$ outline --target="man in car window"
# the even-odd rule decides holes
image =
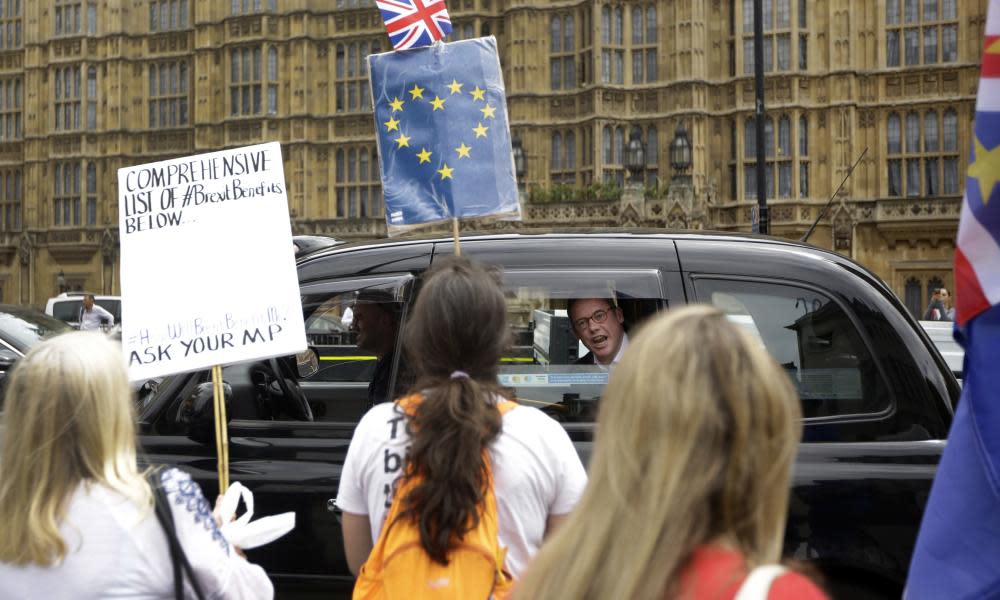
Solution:
[[[83,299],[79,317],[80,330],[97,330],[101,328],[102,323],[110,327],[114,325],[114,319],[113,315],[102,307],[95,304],[95,297],[91,294],[86,294]]]
[[[368,398],[369,406],[394,400],[393,390],[389,387],[396,346],[397,337],[400,330],[401,304],[381,295],[363,292],[358,298],[353,307],[350,331],[356,334],[356,343],[359,350],[370,352],[376,356],[377,360],[372,379],[368,387]],[[395,390],[403,393],[413,381],[405,361],[405,357],[401,356],[398,362]]]
[[[568,312],[573,330],[583,344],[588,348],[589,352],[577,360],[575,364],[586,365],[596,364],[610,366],[618,363],[629,341],[624,329],[624,315],[620,308],[612,304],[612,300],[601,298],[581,298],[569,301]]]

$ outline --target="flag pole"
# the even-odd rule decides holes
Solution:
[[[229,486],[229,460],[227,423],[221,367],[220,365],[212,366],[213,399],[214,409],[217,457],[218,464],[219,494],[224,494]]]
[[[459,229],[459,220],[457,217],[453,217],[453,228],[454,248],[454,252],[456,256],[461,256],[460,238]]]

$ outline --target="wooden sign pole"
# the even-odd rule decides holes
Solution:
[[[219,495],[224,494],[229,486],[229,456],[227,419],[222,376],[222,369],[220,365],[212,366],[212,374],[216,443],[218,466],[219,488]]]

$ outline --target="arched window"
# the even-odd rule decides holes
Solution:
[[[921,283],[917,278],[911,277],[906,281],[904,289],[905,304],[907,308],[915,318],[920,319],[923,313],[923,307]]]
[[[619,165],[623,163],[624,147],[624,129],[620,126],[614,130],[614,163]]]
[[[787,115],[782,115],[779,120],[779,151],[782,158],[790,158],[792,154],[791,147],[791,135],[790,120]]]
[[[611,126],[605,125],[602,131],[603,161],[605,165],[613,163],[612,138]]]
[[[556,171],[561,170],[562,166],[562,138],[560,132],[555,132],[552,136],[551,170]]]
[[[767,117],[765,121],[765,129],[764,133],[765,139],[765,152],[767,157],[769,158],[774,156],[774,129],[773,118]]]
[[[601,38],[602,44],[606,44],[610,43],[610,32],[611,26],[610,21],[611,9],[607,4],[602,7],[601,18]]]
[[[622,45],[623,41],[623,32],[624,10],[622,6],[617,6],[614,11],[613,41],[615,45]]]
[[[649,44],[657,42],[657,27],[656,6],[652,4],[646,8],[646,43]]]
[[[901,124],[899,115],[896,113],[891,113],[889,116],[887,126],[887,139],[888,153],[893,154],[897,154],[901,152]]]
[[[756,133],[755,118],[748,118],[745,123],[744,142],[744,146],[745,150],[744,154],[746,159],[756,159]]]
[[[808,156],[809,152],[808,147],[808,118],[804,115],[799,118],[799,152],[801,156]]]
[[[565,168],[572,170],[576,168],[576,145],[574,132],[571,131],[566,134],[565,143]]]
[[[551,23],[550,40],[550,52],[560,52],[562,49],[561,45],[562,41],[561,24],[561,17],[557,15],[552,17]]]
[[[943,124],[943,146],[945,151],[957,151],[958,147],[957,136],[957,115],[954,110],[950,109],[944,113]]]
[[[651,168],[656,168],[658,165],[658,134],[656,126],[651,126],[647,131],[647,144],[646,151],[647,165]]]
[[[344,151],[340,148],[336,153],[336,172],[335,176],[336,182],[340,183],[345,181],[345,160]]]
[[[564,16],[563,31],[563,51],[573,51],[575,46],[574,29],[574,18],[572,14]]]
[[[632,43],[636,45],[643,43],[643,35],[644,31],[643,22],[643,10],[642,6],[633,6],[631,10],[631,24],[632,30],[631,35]]]
[[[916,112],[909,112],[906,118],[906,153],[915,153],[920,151],[920,132],[919,117]]]
[[[926,113],[924,117],[924,152],[935,152],[939,150],[938,121],[938,116],[936,111],[931,110]]]
[[[186,62],[181,62],[180,65],[179,84],[181,93],[187,93],[188,89],[188,76]]]

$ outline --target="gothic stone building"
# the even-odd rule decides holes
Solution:
[[[294,231],[357,238],[385,236],[365,55],[389,49],[381,21],[371,0],[0,0],[0,296],[4,302],[39,305],[63,288],[109,293],[118,291],[116,172],[118,167],[264,141],[281,140]],[[520,139],[526,156],[524,227],[568,225],[674,227],[748,231],[755,196],[751,0],[584,0],[580,1],[450,0],[455,39],[494,34],[500,50],[514,136]],[[868,149],[809,241],[850,255],[878,273],[918,312],[932,286],[952,284],[951,260],[969,150],[986,0],[764,0],[766,106],[765,140],[773,235],[800,238],[864,150]],[[645,146],[644,187],[622,195],[627,143],[634,130]],[[682,124],[692,145],[692,165],[680,178],[671,167],[668,148]]]

